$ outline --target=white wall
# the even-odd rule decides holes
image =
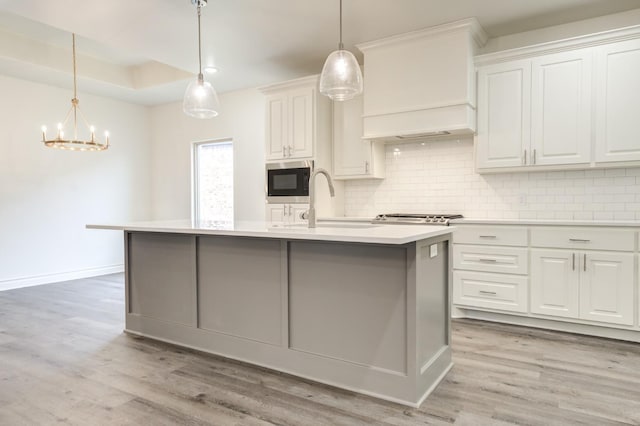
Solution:
[[[264,220],[264,96],[256,89],[249,89],[220,95],[221,112],[218,117],[208,120],[200,120],[186,116],[182,111],[182,102],[173,103],[151,108],[152,178],[151,194],[153,218],[157,220],[172,219],[187,219],[191,217],[191,154],[192,142],[228,138],[233,140],[234,148],[234,208],[235,220]]]
[[[348,181],[345,185],[345,212],[347,216],[372,217],[376,214],[397,212],[436,213],[459,213],[469,218],[516,219],[640,220],[640,168],[575,171],[511,173],[502,174],[480,175],[474,172],[473,143],[472,139],[463,139],[386,146],[386,166],[387,176],[385,180]]]
[[[94,275],[122,269],[123,257],[122,234],[117,232],[86,230],[85,224],[149,219],[149,169],[148,116],[147,108],[109,99],[79,93],[81,109],[97,128],[111,130],[112,147],[104,152],[68,152],[47,148],[42,144],[40,127],[44,124],[53,129],[63,119],[70,105],[71,91],[8,77],[0,76],[0,196],[0,289]]]

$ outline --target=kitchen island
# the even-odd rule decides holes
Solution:
[[[437,385],[451,367],[449,304],[450,291],[449,244],[452,228],[443,226],[376,225],[366,223],[336,222],[319,223],[315,229],[298,226],[275,226],[264,223],[196,224],[189,221],[136,223],[127,225],[87,225],[93,229],[111,229],[125,231],[126,332],[228,357],[410,406],[418,406]]]

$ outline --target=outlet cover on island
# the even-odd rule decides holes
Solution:
[[[430,245],[430,258],[433,258],[437,256],[438,254],[438,246],[437,244],[434,244]]]

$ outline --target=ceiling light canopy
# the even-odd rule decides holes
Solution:
[[[52,139],[48,139],[46,134],[47,130],[46,126],[42,126],[42,142],[48,147],[73,151],[102,151],[109,148],[109,133],[105,130],[105,141],[103,142],[98,139],[95,134],[95,127],[89,124],[82,113],[79,106],[79,100],[77,96],[76,50],[75,47],[75,34],[72,34],[73,75],[73,86],[74,94],[71,103],[72,105],[63,122],[58,123],[56,137]],[[78,118],[79,116],[88,131],[87,134],[88,138],[84,139],[80,138],[78,132]],[[73,118],[72,137],[65,139],[65,130],[67,123]]]
[[[198,45],[199,67],[199,72],[195,80],[192,80],[186,89],[183,101],[183,109],[184,113],[195,118],[206,119],[216,117],[219,113],[219,101],[216,93],[212,85],[204,79],[202,68],[201,37],[201,8],[207,5],[207,0],[190,0],[197,7],[198,33]]]
[[[342,0],[340,0],[340,30],[338,50],[331,53],[326,60],[320,78],[319,89],[321,93],[335,101],[343,101],[351,99],[361,94],[363,90],[363,80],[361,71],[358,63],[355,57],[350,51],[344,50],[344,46],[342,40]]]

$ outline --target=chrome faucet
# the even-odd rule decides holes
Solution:
[[[335,197],[335,192],[332,180],[328,172],[325,169],[319,168],[312,172],[309,181],[309,209],[307,213],[302,215],[303,219],[308,219],[308,228],[316,228],[315,197],[315,179],[318,174],[322,174],[325,175],[328,184],[331,197]]]

